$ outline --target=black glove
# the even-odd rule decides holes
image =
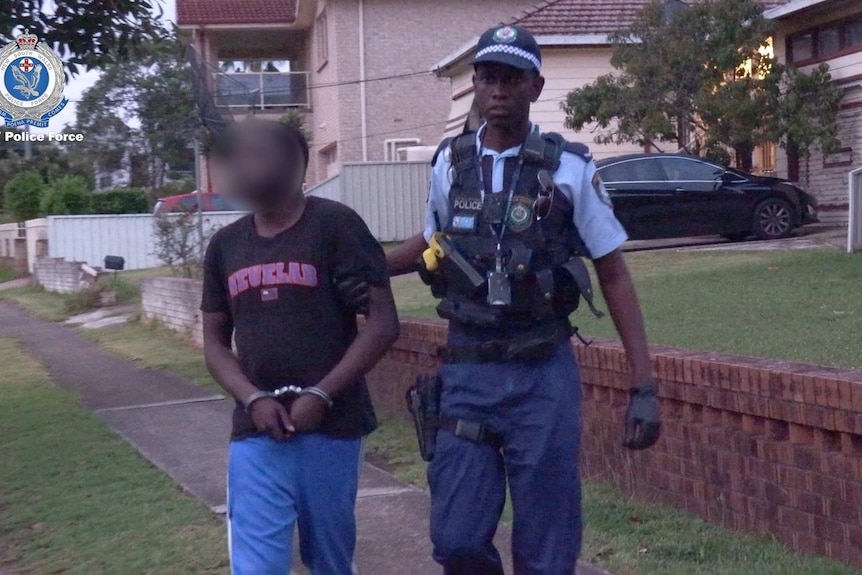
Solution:
[[[424,258],[420,257],[417,261],[416,265],[418,274],[420,278],[424,284],[429,286],[433,284],[438,273],[439,272],[433,272],[428,270],[425,264]]]
[[[369,302],[369,283],[362,278],[355,275],[351,275],[335,279],[335,285],[339,296],[343,304],[349,309],[360,315],[367,315]]]
[[[656,443],[660,436],[661,424],[658,402],[655,391],[651,385],[634,386],[630,391],[630,399],[625,418],[625,431],[624,446],[630,449],[637,450],[647,449]]]

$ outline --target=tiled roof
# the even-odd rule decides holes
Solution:
[[[639,11],[649,4],[649,0],[545,0],[516,16],[511,22],[529,29],[535,35],[595,35],[608,34],[627,27],[633,23]],[[764,10],[785,4],[788,0],[762,0]]]
[[[535,35],[568,35],[591,34],[608,34],[631,24],[640,10],[649,3],[649,0],[547,0],[527,10],[514,18],[512,22],[528,29]]]
[[[298,0],[176,0],[177,22],[179,26],[190,25],[243,24],[266,24],[293,23],[296,18],[297,4]]]

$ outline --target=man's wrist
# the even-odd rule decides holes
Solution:
[[[272,397],[271,392],[261,390],[254,392],[247,397],[241,402],[246,412],[250,413],[253,404],[261,399]]]
[[[332,407],[334,402],[331,396],[326,391],[319,387],[315,386],[311,386],[303,389],[300,395],[311,395],[315,396],[324,401],[328,408]]]

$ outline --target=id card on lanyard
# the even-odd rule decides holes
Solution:
[[[523,159],[519,154],[517,164],[510,179],[509,191],[504,202],[499,194],[485,194],[483,201],[483,219],[491,228],[493,234],[496,238],[496,248],[494,269],[487,272],[487,284],[488,288],[487,303],[492,306],[506,307],[512,305],[512,294],[511,283],[507,269],[507,257],[502,248],[502,243],[506,230],[506,220],[511,208],[514,195],[523,166]],[[483,148],[480,148],[477,158],[477,175],[480,179],[480,189],[487,190],[493,186],[493,163],[489,176],[490,181],[486,183],[485,171],[482,166]]]

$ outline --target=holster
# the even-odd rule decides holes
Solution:
[[[406,394],[407,407],[413,419],[417,435],[421,455],[424,461],[429,462],[434,458],[437,432],[439,428],[440,414],[440,396],[442,381],[436,374],[420,374],[416,379],[415,385],[409,388]]]

